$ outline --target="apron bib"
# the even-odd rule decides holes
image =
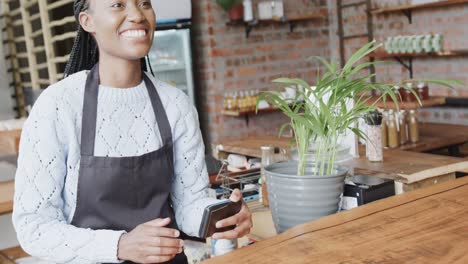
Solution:
[[[137,157],[94,157],[99,79],[99,64],[96,64],[87,76],[84,98],[82,124],[81,147],[81,158],[78,185],[76,209],[71,224],[78,227],[95,229],[125,230],[129,232],[139,225],[157,218],[171,217],[169,228],[178,229],[173,210],[170,204],[170,195],[172,184],[172,178],[174,174],[173,157],[173,146],[171,128],[159,96],[151,80],[143,73],[145,84],[147,88],[161,136],[163,145],[160,149]],[[187,264],[186,254],[181,253],[168,263],[179,264]],[[129,261],[125,263],[133,263]]]

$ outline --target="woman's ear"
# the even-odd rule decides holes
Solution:
[[[79,17],[79,21],[82,28],[86,31],[91,34],[95,32],[95,29],[93,20],[91,16],[86,12],[80,12]]]

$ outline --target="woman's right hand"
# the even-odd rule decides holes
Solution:
[[[121,260],[127,260],[138,263],[159,263],[166,262],[174,258],[176,254],[183,252],[183,241],[177,238],[181,235],[177,229],[165,228],[170,223],[171,219],[169,218],[162,219],[158,218],[149,222],[141,224],[130,232],[122,235],[119,241],[118,248],[118,258]]]

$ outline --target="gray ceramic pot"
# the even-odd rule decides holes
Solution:
[[[314,164],[310,163],[307,167],[305,176],[297,176],[297,161],[288,161],[270,165],[265,168],[265,172],[268,192],[270,206],[275,227],[278,233],[283,232],[290,228],[337,212],[339,208],[340,198],[344,188],[344,181],[347,173],[347,169],[336,165],[332,175],[325,176],[313,176]]]

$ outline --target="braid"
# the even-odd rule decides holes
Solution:
[[[74,0],[74,14],[78,25],[77,34],[70,55],[69,60],[66,65],[64,74],[64,78],[74,73],[84,70],[90,70],[99,60],[99,52],[97,44],[94,38],[87,32],[82,28],[79,22],[79,13],[89,9],[89,0]],[[142,70],[145,71],[147,70],[145,58],[141,59]]]

